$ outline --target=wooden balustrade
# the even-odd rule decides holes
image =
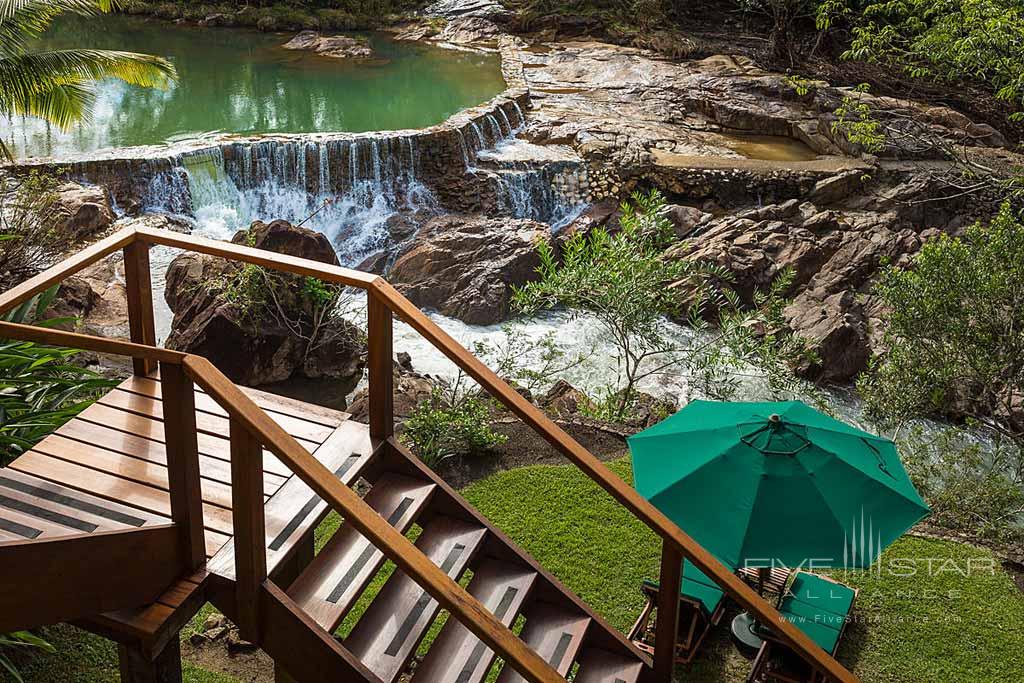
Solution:
[[[137,373],[157,362],[183,366],[186,374],[206,389],[232,416],[232,476],[238,487],[234,489],[236,553],[248,555],[238,566],[240,609],[256,610],[260,595],[266,595],[262,500],[257,473],[251,471],[261,442],[277,455],[288,467],[466,626],[533,683],[562,680],[551,668],[442,571],[422,558],[409,541],[381,519],[353,491],[344,486],[206,360],[154,346],[148,259],[149,245],[158,244],[199,252],[367,290],[368,296],[369,371],[371,436],[379,440],[393,433],[392,388],[392,314],[407,323],[663,539],[661,585],[654,679],[667,683],[671,677],[682,558],[686,558],[763,623],[771,624],[778,637],[825,675],[842,683],[856,683],[857,678],[810,640],[801,630],[783,619],[771,605],[597,459],[378,276],[234,244],[146,228],[124,229],[0,296],[0,313],[15,306],[115,250],[124,248],[133,343],[9,323],[0,322],[0,336],[129,356],[147,362],[134,364]],[[244,637],[257,637],[258,613],[251,612],[239,618]],[[188,463],[191,444],[178,444],[179,462]],[[186,508],[194,504],[186,500],[180,504]],[[175,475],[188,482],[187,473]]]
[[[230,425],[231,485],[236,587],[237,623],[241,637],[252,642],[259,643],[260,625],[259,605],[263,582],[267,579],[266,542],[263,489],[262,445],[242,420],[235,416],[233,411],[225,405],[232,415]]]
[[[657,617],[655,639],[654,666],[654,679],[659,683],[671,683],[675,665],[675,654],[677,639],[681,580],[683,556],[680,550],[665,540],[662,545],[662,555],[660,567],[660,583],[657,602]]]
[[[189,569],[197,569],[205,563],[205,535],[200,480],[194,388],[192,381],[183,371],[181,366],[169,363],[160,363],[160,379],[171,513],[171,518],[181,531],[182,556]]]
[[[367,339],[373,339],[373,343],[368,343],[368,355],[367,359],[369,394],[369,423],[371,439],[378,441],[384,441],[394,433],[393,380],[393,326],[392,311],[370,290],[367,294],[368,307],[367,326]]]

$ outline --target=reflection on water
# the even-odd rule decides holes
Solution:
[[[90,47],[156,53],[168,57],[178,69],[179,81],[166,91],[132,87],[111,79],[100,84],[91,120],[64,132],[37,119],[0,120],[0,132],[20,156],[60,156],[112,147],[154,144],[215,131],[242,133],[361,131],[418,128],[435,124],[461,109],[484,102],[504,88],[498,55],[452,50],[395,41],[380,33],[368,36],[377,56],[372,60],[339,60],[279,47],[291,36],[240,29],[187,27],[126,16],[113,16],[87,22],[77,19],[61,21],[42,39],[40,48]]]

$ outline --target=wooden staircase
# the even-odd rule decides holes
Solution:
[[[210,601],[274,659],[279,680],[444,683],[563,683],[669,683],[673,677],[681,566],[685,557],[830,680],[853,683],[858,680],[744,583],[378,276],[242,246],[146,228],[127,228],[1,295],[0,313],[20,305],[70,275],[116,251],[124,251],[131,343],[0,321],[0,337],[132,357],[135,377],[93,405],[87,420],[104,428],[101,439],[70,430],[21,464],[23,472],[63,478],[79,504],[92,492],[127,509],[154,511],[136,527],[90,533],[72,529],[59,538],[26,536],[27,523],[0,529],[0,565],[24,592],[0,591],[0,631],[73,619],[120,642],[122,681],[176,683],[182,677],[177,654],[178,631],[205,601]],[[393,319],[397,315],[663,539],[654,658],[648,658],[396,441],[393,426]],[[156,346],[148,255],[152,244],[196,251],[364,290],[367,294],[369,425],[298,414],[258,392],[243,392],[205,359]],[[314,529],[331,509],[344,521],[319,554],[312,556]],[[343,640],[332,634],[358,604],[363,611]],[[395,567],[381,589],[371,596],[366,590],[388,561]],[[13,512],[22,523],[38,519],[30,499]],[[427,647],[424,640],[435,624],[441,627]],[[117,451],[133,460],[123,467]]]
[[[433,473],[390,439],[362,464],[359,471],[348,470],[343,478],[352,483],[365,471],[363,483],[371,485],[363,501],[402,534],[417,528],[416,549],[451,578],[463,584],[506,627],[525,619],[520,638],[562,676],[577,668],[577,680],[635,683],[648,661],[630,643],[489,522]],[[441,610],[439,603],[404,572],[395,569],[341,644],[382,682],[389,683],[403,675]],[[385,555],[350,525],[343,524],[301,574],[284,588],[291,599],[327,633],[333,633],[356,604],[385,562]],[[413,671],[411,681],[446,683],[481,683],[495,664],[496,654],[455,619],[449,619]],[[523,680],[509,668],[497,679],[503,683]]]

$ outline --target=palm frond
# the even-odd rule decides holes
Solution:
[[[148,87],[166,88],[176,77],[174,66],[164,58],[129,52],[94,50],[60,50],[0,59],[0,113],[39,116],[65,128],[85,114],[92,97],[91,83],[106,78],[117,78],[133,85]]]
[[[90,83],[73,83],[55,84],[47,90],[33,93],[24,100],[14,102],[8,111],[12,114],[39,117],[63,129],[69,129],[75,122],[87,120],[94,98],[94,91]]]
[[[116,0],[0,0],[0,55],[10,56],[23,53],[28,43],[42,35],[52,22],[54,18],[63,13],[71,13],[81,16],[94,16],[101,13],[106,13],[123,5]]]

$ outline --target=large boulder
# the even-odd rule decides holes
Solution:
[[[87,238],[109,227],[115,219],[107,193],[101,186],[87,185],[71,182],[66,182],[56,189],[56,199],[53,209],[56,220],[55,229],[65,234],[72,240],[79,240]]]
[[[730,273],[731,280],[720,285],[735,290],[742,304],[753,305],[756,293],[765,291],[784,270],[790,269],[794,275],[791,290],[785,294],[794,299],[784,312],[790,330],[807,341],[819,361],[797,369],[805,376],[824,382],[846,383],[865,370],[872,355],[880,352],[886,312],[871,290],[881,268],[888,264],[906,268],[925,240],[943,231],[956,233],[965,220],[959,216],[943,216],[938,228],[922,229],[922,225],[889,204],[869,207],[856,196],[840,208],[823,210],[811,203],[793,200],[701,220],[694,232],[667,251],[670,257],[714,263]]]
[[[787,322],[796,335],[806,340],[817,357],[817,361],[797,368],[802,375],[814,380],[831,383],[844,383],[850,381],[866,368],[872,354],[868,317],[855,291],[845,290],[832,294],[819,290],[808,290],[797,296],[784,312]]]
[[[127,338],[129,334],[124,267],[125,266],[119,253],[87,267],[62,282],[54,300],[45,313],[47,318],[69,318],[59,326],[65,329],[75,329],[84,333],[111,338]]]
[[[318,316],[322,303],[310,294],[303,277],[264,270],[200,254],[186,253],[176,258],[167,270],[165,298],[174,315],[167,347],[205,356],[232,380],[245,385],[275,385],[284,393],[334,406],[340,405],[363,373],[363,349],[359,332],[351,323],[332,315],[325,322]],[[267,224],[258,221],[235,235],[232,242],[288,255],[338,265],[336,254],[325,236],[280,220]]]
[[[464,16],[450,20],[435,39],[457,45],[470,45],[484,43],[495,43],[503,32],[496,24],[489,20],[478,16]]]
[[[429,220],[395,261],[389,273],[389,281],[417,306],[433,309],[471,324],[492,324],[504,320],[508,316],[513,285],[521,285],[536,277],[536,270],[540,263],[537,247],[538,242],[552,240],[550,227],[532,220],[459,215],[444,215]]]
[[[368,43],[365,39],[342,35],[324,36],[317,32],[312,30],[302,32],[283,45],[283,48],[291,50],[311,51],[323,56],[335,58],[367,58],[373,56],[373,52]]]

